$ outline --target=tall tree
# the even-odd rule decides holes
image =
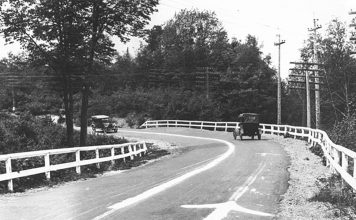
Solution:
[[[87,109],[90,84],[89,76],[95,74],[94,62],[106,62],[114,55],[113,45],[110,36],[118,36],[121,41],[127,41],[130,36],[141,36],[143,33],[142,29],[148,23],[149,17],[155,10],[158,0],[139,0],[135,1],[125,0],[50,0],[46,1],[32,0],[15,1],[11,0],[3,0],[1,6],[1,21],[4,25],[0,30],[5,36],[7,42],[19,41],[23,47],[29,51],[33,59],[41,60],[52,68],[54,72],[62,77],[63,99],[66,111],[67,137],[68,145],[73,145],[73,99],[74,87],[79,85],[73,85],[73,79],[80,79],[82,92],[81,123],[81,145],[85,145],[87,132]]]
[[[119,1],[115,0],[90,0],[92,1],[87,1],[89,5],[86,10],[89,20],[86,27],[89,32],[88,39],[85,43],[89,44],[88,52],[89,56],[88,58],[87,73],[94,73],[93,64],[97,58],[115,55],[112,53],[114,44],[110,40],[109,36],[117,36],[124,42],[128,41],[130,36],[143,36],[143,29],[150,19],[150,16],[155,10],[158,0],[136,0],[138,1],[123,0]],[[88,104],[89,86],[84,79],[82,94],[81,121],[81,126],[80,145],[86,145],[87,127],[87,114]],[[85,22],[86,18],[82,21]]]
[[[193,10],[185,10],[181,11],[163,25],[163,27],[159,26],[152,27],[147,40],[148,45],[142,48],[138,55],[138,62],[140,66],[144,65],[147,68],[162,68],[172,70],[178,70],[184,72],[192,72],[196,67],[211,66],[221,65],[221,61],[224,57],[220,56],[221,52],[228,44],[227,34],[221,23],[217,18],[214,12]],[[162,62],[156,62],[157,59]]]
[[[351,56],[352,46],[347,35],[346,25],[342,22],[334,18],[328,25],[324,35],[319,35],[315,42],[317,42],[318,54],[317,54],[319,62],[323,63],[325,71],[322,82],[324,84],[320,87],[323,89],[321,94],[322,108],[323,114],[322,121],[327,124],[334,124],[342,118],[344,117],[348,117],[355,112],[356,92],[354,85],[356,82],[356,78],[354,75],[356,60]],[[310,61],[313,54],[313,44],[314,40],[311,35],[305,46],[301,51],[301,56],[303,60]]]

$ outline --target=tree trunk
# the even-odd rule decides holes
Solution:
[[[67,81],[64,86],[64,102],[65,108],[66,122],[67,142],[67,146],[72,147],[74,146],[74,140],[73,135],[74,137],[73,120],[73,107],[74,103],[73,98],[73,93],[71,85],[69,85],[71,82],[67,80]]]
[[[91,43],[89,57],[87,69],[86,73],[88,74],[93,72],[93,65],[95,53],[95,49],[98,39],[97,35],[99,30],[99,21],[98,23],[99,17],[99,6],[97,1],[93,1],[93,9],[92,18],[93,22],[92,29]],[[88,108],[89,90],[89,86],[86,80],[88,79],[84,78],[84,85],[82,91],[82,95],[81,116],[81,120],[80,141],[80,146],[84,146],[86,145],[87,135],[87,114]]]
[[[81,121],[80,138],[80,146],[86,146],[87,134],[87,114],[88,106],[89,90],[89,86],[85,84],[84,85],[82,91],[82,97],[81,114],[81,118],[80,123]]]

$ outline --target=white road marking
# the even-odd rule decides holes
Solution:
[[[266,155],[277,156],[281,156],[281,154],[267,153],[255,153],[261,155],[263,157],[268,156]]]
[[[254,183],[258,176],[264,169],[266,165],[264,164],[260,164],[258,168],[256,170],[244,183],[241,187],[239,187],[237,191],[231,196],[227,202],[214,204],[192,205],[182,205],[181,207],[185,208],[198,209],[207,208],[211,209],[215,209],[212,213],[207,216],[204,220],[220,220],[227,217],[228,214],[232,211],[242,212],[245,213],[249,214],[269,217],[273,217],[275,215],[270,214],[245,208],[239,205],[238,205],[236,201],[245,193],[247,192],[250,186]]]
[[[192,136],[172,134],[162,133],[149,132],[127,131],[126,130],[123,132],[139,133],[169,136],[198,139],[203,140],[207,140],[219,142],[224,144],[228,146],[228,150],[224,153],[211,162],[203,166],[189,172],[181,176],[164,183],[160,185],[150,189],[138,195],[124,200],[108,207],[110,210],[94,218],[93,220],[97,220],[102,219],[121,209],[137,203],[142,201],[157,194],[166,190],[200,173],[210,169],[214,167],[233,154],[235,148],[234,144],[227,141],[213,138],[196,137]]]

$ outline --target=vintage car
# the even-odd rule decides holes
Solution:
[[[115,123],[110,120],[109,116],[103,115],[95,115],[91,117],[91,125],[93,132],[96,132],[101,131],[105,133],[112,132],[116,132],[118,131],[118,127]]]
[[[243,113],[239,115],[238,119],[238,123],[233,132],[233,136],[236,141],[237,136],[240,136],[240,139],[243,140],[243,136],[250,136],[253,140],[256,135],[260,141],[261,137],[261,130],[259,126],[259,115],[254,113]]]

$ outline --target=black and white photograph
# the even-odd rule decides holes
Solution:
[[[245,220],[249,219],[274,220],[356,220],[356,1],[350,0],[140,0],[0,0],[0,220]]]

